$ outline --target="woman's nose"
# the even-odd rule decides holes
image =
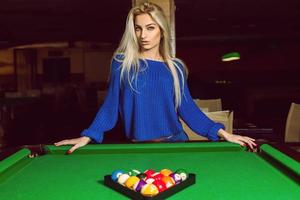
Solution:
[[[142,30],[141,33],[141,38],[145,38],[146,37],[146,33],[145,30]]]

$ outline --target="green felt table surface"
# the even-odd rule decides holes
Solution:
[[[300,169],[300,164],[286,155],[266,144],[261,146],[261,150],[266,157],[258,153],[252,153],[237,145],[225,142],[207,142],[203,143],[178,143],[126,144],[110,144],[88,145],[69,155],[64,154],[69,147],[46,146],[46,154],[32,158],[27,157],[30,151],[25,148],[0,162],[0,200],[27,200],[31,199],[56,200],[60,199],[69,200],[85,199],[92,200],[112,199],[116,200],[129,198],[103,185],[103,177],[117,169],[127,170],[134,169],[142,170],[150,169],[159,170],[165,168],[173,170],[184,167],[188,172],[196,174],[196,184],[168,198],[173,200],[194,199],[214,199],[218,200],[231,199],[268,199],[272,200],[279,199],[300,199],[300,185],[299,181]]]

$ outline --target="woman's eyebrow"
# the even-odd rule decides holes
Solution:
[[[154,25],[156,26],[156,24],[155,23],[152,23],[144,25],[146,26],[146,27]],[[142,27],[140,25],[136,24],[134,25],[137,27]]]
[[[146,27],[153,25],[157,25],[154,23],[149,23],[151,24],[147,24]]]

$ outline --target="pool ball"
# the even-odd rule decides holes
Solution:
[[[127,173],[131,176],[136,176],[141,173],[139,170],[133,169],[134,170],[131,170]]]
[[[156,180],[163,180],[161,179],[165,176],[164,175],[160,173],[156,173],[152,175],[152,179],[153,178]]]
[[[177,169],[175,173],[179,174],[181,177],[182,181],[184,181],[188,178],[188,174],[186,170],[182,169],[178,169],[178,171]]]
[[[126,180],[125,185],[126,187],[133,190],[133,186],[140,180],[138,177],[134,176],[131,176]]]
[[[162,179],[162,180],[165,184],[167,188],[169,188],[173,186],[174,184],[175,186],[175,182],[171,177],[167,176],[164,176]]]
[[[165,182],[164,182],[161,180],[156,180],[152,183],[158,188],[159,192],[162,192],[167,189]]]
[[[133,189],[134,191],[139,192],[140,192],[143,186],[147,184],[145,181],[140,179],[139,181],[134,184]]]
[[[120,175],[124,174],[125,173],[121,170],[117,170],[113,171],[113,172],[111,176],[111,178],[113,181],[117,181]]]
[[[118,181],[119,184],[124,185],[127,180],[130,176],[127,174],[123,174],[119,176]]]
[[[148,183],[152,183],[156,180],[152,177],[146,177],[145,181]]]
[[[159,192],[158,188],[153,184],[147,184],[143,186],[141,190],[141,194],[145,196],[150,197],[157,195]]]
[[[149,169],[144,172],[147,176],[148,177],[152,177],[153,174],[155,174],[155,171],[151,169]]]
[[[175,184],[176,184],[180,183],[182,179],[180,175],[176,173],[172,173],[171,175],[170,173],[170,177],[174,180]]]
[[[141,173],[137,175],[137,177],[143,180],[144,180],[148,177],[147,176],[145,173]]]
[[[159,172],[163,175],[165,176],[169,176],[172,172],[173,173],[171,170],[167,169],[163,169]]]

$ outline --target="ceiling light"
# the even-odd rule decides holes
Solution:
[[[237,52],[231,52],[226,54],[225,53],[222,57],[222,61],[225,62],[227,62],[237,60],[241,59],[240,58],[240,54]]]

